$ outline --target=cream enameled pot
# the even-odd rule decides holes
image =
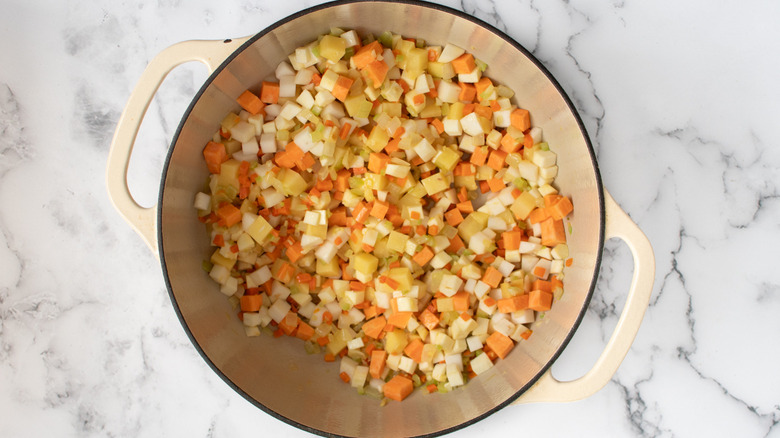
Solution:
[[[602,187],[593,149],[577,112],[555,79],[530,53],[497,29],[461,12],[424,2],[371,1],[347,2],[325,4],[299,12],[250,37],[223,41],[187,41],[168,48],[153,59],[143,74],[119,121],[108,158],[107,179],[109,194],[120,212],[159,256],[174,309],[190,339],[212,369],[246,399],[273,416],[308,431],[324,435],[365,436],[403,436],[438,435],[472,423],[512,403],[577,400],[595,393],[611,378],[634,340],[652,291],[655,261],[649,241]],[[559,175],[556,181],[562,193],[572,197],[575,209],[571,218],[570,253],[575,263],[566,270],[564,295],[535,327],[533,337],[518,344],[508,357],[462,388],[443,394],[417,391],[403,402],[392,402],[382,408],[376,400],[362,396],[338,378],[337,364],[324,363],[320,355],[308,355],[297,338],[246,337],[233,309],[200,266],[210,253],[208,237],[192,206],[194,195],[201,189],[208,173],[200,153],[226,113],[237,109],[236,99],[243,91],[272,76],[276,65],[297,47],[312,40],[334,26],[377,34],[387,30],[442,45],[449,42],[465,48],[489,65],[489,77],[516,90],[516,102],[532,114],[532,123],[543,128],[544,138],[558,155]],[[158,205],[143,209],[132,199],[127,187],[127,166],[140,122],[153,96],[166,74],[180,63],[194,60],[204,62],[213,72],[189,106],[174,137],[162,178]],[[592,370],[576,381],[558,382],[548,370],[578,327],[594,291],[604,240],[615,236],[627,242],[634,259],[634,273],[626,304],[614,332]]]

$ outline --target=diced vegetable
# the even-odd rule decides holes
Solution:
[[[363,39],[353,30],[332,29],[331,33],[300,47],[275,69],[276,82],[266,80],[236,97],[236,108],[222,119],[218,131],[202,151],[209,173],[208,188],[196,194],[193,204],[199,220],[206,223],[213,251],[202,267],[239,309],[247,337],[268,333],[301,339],[308,353],[324,352],[324,362],[339,362],[338,377],[361,393],[371,393],[401,402],[418,386],[429,392],[453,390],[475,376],[490,372],[495,360],[508,357],[516,344],[532,336],[539,312],[553,311],[564,290],[565,267],[571,265],[565,221],[575,208],[571,198],[554,185],[559,171],[556,153],[543,141],[541,128],[532,125],[530,112],[512,102],[515,92],[489,77],[489,67],[459,46],[434,46],[387,32]]]

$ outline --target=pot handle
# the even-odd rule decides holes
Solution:
[[[652,247],[649,241],[639,228],[618,205],[609,193],[605,189],[606,238],[618,237],[628,245],[634,259],[634,273],[625,305],[613,333],[593,368],[580,378],[565,382],[557,380],[548,369],[534,385],[512,404],[540,402],[566,402],[584,399],[596,393],[611,379],[628,352],[639,329],[652,292],[655,272],[655,261]]]
[[[106,172],[106,181],[109,197],[115,207],[123,217],[143,239],[153,252],[157,254],[156,218],[157,206],[143,207],[132,198],[127,182],[127,172],[132,151],[140,125],[155,93],[169,72],[180,64],[191,61],[197,61],[205,63],[211,73],[233,52],[250,37],[236,39],[189,41],[178,43],[165,49],[153,58],[142,74],[121,115],[112,140],[108,156]]]

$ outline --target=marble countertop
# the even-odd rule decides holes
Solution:
[[[656,255],[655,288],[641,330],[621,367],[603,390],[580,402],[510,406],[452,436],[472,435],[697,437],[702,436],[780,437],[780,341],[780,218],[780,133],[773,121],[780,112],[780,27],[778,2],[579,1],[449,0],[440,3],[460,9],[502,29],[527,48],[557,77],[582,115],[596,149],[604,185],[650,239]],[[175,42],[192,39],[219,39],[249,35],[317,1],[140,1],[4,1],[0,24],[0,287],[0,432],[5,437],[52,436],[184,436],[191,437],[308,436],[254,407],[222,382],[198,355],[177,320],[166,291],[159,262],[114,209],[107,196],[104,175],[109,144],[119,116],[144,67],[157,53]],[[131,191],[145,206],[155,203],[165,153],[181,115],[208,72],[201,65],[187,64],[171,73],[149,109],[130,168]],[[552,371],[561,379],[577,378],[591,367],[615,326],[633,271],[630,253],[621,241],[608,241],[595,295],[581,328]]]

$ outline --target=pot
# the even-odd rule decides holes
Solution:
[[[188,41],[171,46],[153,59],[143,74],[122,115],[113,140],[107,166],[108,191],[116,207],[159,256],[172,304],[187,334],[205,361],[225,382],[253,404],[281,420],[316,434],[348,436],[411,436],[443,434],[479,420],[512,403],[577,400],[595,393],[611,378],[630,347],[640,325],[652,289],[655,260],[648,240],[603,188],[593,150],[580,117],[558,82],[527,50],[495,28],[457,10],[422,2],[375,1],[327,3],[299,12],[250,37],[220,41]],[[558,155],[559,175],[556,180],[561,192],[572,197],[574,205],[569,246],[574,263],[566,271],[564,295],[535,327],[533,337],[517,345],[508,357],[460,389],[444,394],[416,391],[405,400],[380,407],[378,401],[361,395],[338,379],[337,364],[326,364],[319,355],[306,355],[299,340],[292,338],[246,337],[232,307],[200,266],[211,252],[203,224],[198,221],[191,202],[209,174],[200,153],[226,113],[237,109],[236,98],[245,90],[272,75],[276,65],[295,49],[329,30],[332,26],[378,34],[387,30],[442,45],[448,41],[465,48],[489,65],[488,76],[516,90],[516,101],[531,112],[534,124],[542,127],[546,141]],[[140,122],[159,84],[173,67],[190,60],[203,61],[213,72],[190,104],[173,139],[162,177],[158,205],[142,209],[132,198],[127,187],[127,166]],[[561,383],[548,370],[572,337],[587,308],[596,283],[604,241],[613,236],[626,241],[634,258],[634,275],[624,310],[613,334],[592,370],[577,380]]]

